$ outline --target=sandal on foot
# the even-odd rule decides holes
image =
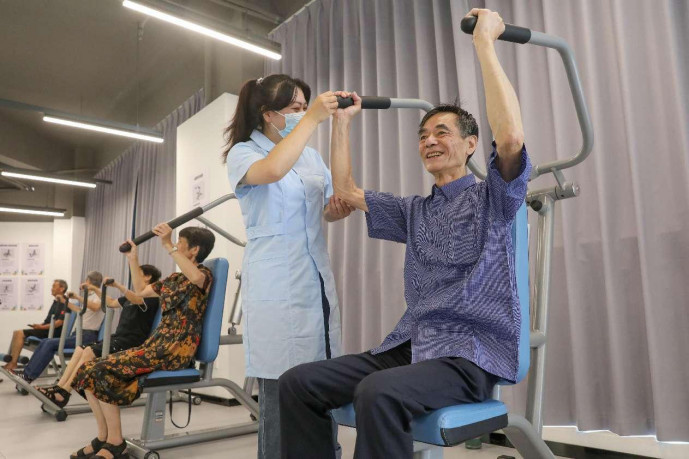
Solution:
[[[129,459],[130,457],[127,451],[127,444],[125,440],[119,445],[114,445],[110,443],[105,443],[101,449],[106,450],[112,454],[114,459]],[[93,459],[108,459],[104,456],[96,455],[91,457]]]
[[[55,393],[57,389],[60,386],[55,385],[51,386],[37,387],[37,390],[47,397],[49,397],[49,394],[54,393]]]
[[[60,408],[66,406],[69,401],[71,394],[65,390],[58,386],[54,386],[41,391],[48,399]],[[62,400],[58,400],[56,396],[58,393],[62,398]]]
[[[93,451],[89,453],[85,453],[84,451],[88,446],[83,447],[75,454],[70,455],[70,459],[80,459],[91,458],[99,451],[103,448],[106,443],[107,442],[99,440],[97,437],[91,441],[90,446],[92,447]]]

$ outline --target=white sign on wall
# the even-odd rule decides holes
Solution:
[[[23,275],[42,275],[45,270],[45,264],[44,243],[35,243],[33,244],[23,244],[23,263],[21,271]]]
[[[43,289],[44,279],[41,277],[24,277],[22,280],[22,285],[21,310],[37,310],[42,309],[44,300],[43,295]]]
[[[192,207],[198,207],[207,204],[207,190],[206,181],[209,174],[202,172],[194,176],[192,183],[191,195],[192,197]]]
[[[0,310],[13,310],[17,309],[19,305],[18,298],[19,296],[18,279],[14,277],[9,277],[5,278],[0,278]]]
[[[16,243],[4,243],[0,245],[0,275],[17,275],[19,272],[19,245]]]

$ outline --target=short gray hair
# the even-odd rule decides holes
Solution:
[[[103,279],[103,274],[97,271],[92,271],[87,274],[87,280],[93,285],[97,287],[101,286]]]

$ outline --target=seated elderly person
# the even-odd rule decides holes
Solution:
[[[142,277],[137,257],[137,250],[132,240],[128,241],[132,248],[127,254],[135,293],[142,297],[159,297],[162,314],[161,322],[148,339],[141,345],[85,364],[78,369],[73,388],[87,399],[97,421],[98,435],[88,445],[71,455],[71,458],[95,457],[108,459],[129,457],[126,451],[126,444],[122,436],[119,407],[130,404],[141,395],[142,388],[138,384],[139,377],[160,370],[170,371],[190,367],[200,341],[204,315],[213,278],[211,271],[201,264],[213,249],[215,238],[212,232],[204,228],[187,227],[180,231],[178,241],[174,246],[171,240],[172,229],[165,223],[160,223],[153,230],[180,270],[165,279],[146,286]]]
[[[64,319],[67,301],[66,294],[68,287],[67,282],[61,279],[57,279],[52,283],[51,295],[55,298],[44,321],[40,324],[30,324],[28,329],[18,330],[14,331],[8,354],[11,356],[11,359],[3,368],[7,370],[16,370],[18,359],[25,342],[26,338],[33,336],[39,338],[48,338],[51,320],[54,319],[54,331],[53,336],[59,337],[61,332]]]
[[[486,180],[478,184],[467,170],[467,161],[478,145],[478,126],[473,116],[456,105],[441,105],[425,114],[418,129],[418,149],[424,166],[436,179],[430,195],[402,197],[358,188],[351,175],[348,132],[351,118],[360,112],[360,97],[345,92],[337,95],[354,97],[356,105],[335,113],[332,126],[331,165],[335,192],[350,205],[365,211],[369,236],[406,244],[404,276],[407,311],[397,325],[376,350],[298,366],[281,375],[279,385],[282,449],[282,459],[335,458],[329,410],[353,402],[356,414],[357,435],[355,458],[411,458],[413,454],[412,418],[451,405],[480,402],[490,397],[496,381],[517,379],[520,313],[510,229],[519,207],[524,203],[531,166],[523,142],[523,133],[518,99],[497,58],[493,43],[505,28],[498,14],[487,10],[472,10],[471,15],[479,15],[473,38],[483,75],[488,119],[495,138]]]
[[[116,331],[111,337],[110,342],[109,352],[113,353],[139,346],[148,338],[159,306],[158,298],[142,298],[118,282],[113,282],[112,286],[120,291],[124,295],[117,299],[106,296],[107,306],[113,308],[123,308]],[[68,403],[71,393],[73,380],[79,367],[85,363],[102,356],[103,348],[103,340],[87,346],[83,345],[75,349],[74,354],[57,385],[37,389],[62,408]],[[140,267],[145,286],[147,286],[158,281],[162,274],[154,265],[145,264]],[[105,278],[103,282],[107,284],[109,278]],[[100,290],[96,292],[98,296],[102,294]]]
[[[100,301],[95,291],[99,290],[102,283],[102,274],[97,271],[92,271],[87,274],[86,280],[81,284],[81,288],[87,287],[90,291],[86,301],[87,309],[82,318],[82,344],[90,344],[97,340],[100,327],[104,318],[104,313],[101,309]],[[59,345],[59,338],[44,339],[36,349],[21,375],[24,380],[31,382],[40,376],[58,351]],[[64,345],[66,349],[74,348],[76,344],[76,330],[65,341]],[[75,299],[81,303],[85,301],[81,296],[73,292],[68,292],[67,296],[71,299]],[[79,313],[81,307],[68,301],[67,306],[75,313]]]

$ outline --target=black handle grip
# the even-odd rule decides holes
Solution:
[[[531,31],[530,29],[510,24],[505,24],[505,30],[498,38],[499,40],[512,42],[522,44],[528,43],[531,38]],[[470,17],[464,17],[461,21],[460,26],[462,31],[471,35],[473,32],[478,20],[477,16],[472,16]]]
[[[169,226],[173,229],[203,214],[204,211],[202,207],[197,207],[186,213],[167,222]],[[156,236],[152,231],[149,231],[133,239],[133,241],[137,246],[142,243]],[[131,246],[127,241],[119,247],[119,252],[126,253],[131,250]]]
[[[84,287],[82,294],[83,300],[81,309],[79,313],[79,315],[83,315],[86,311],[87,310],[88,296],[89,291],[88,287]]]
[[[390,108],[391,104],[391,100],[389,97],[361,96],[362,102],[362,109],[386,109]],[[353,98],[343,98],[337,95],[338,108],[346,108],[354,104]]]
[[[104,285],[109,286],[114,284],[115,280],[112,278],[108,279],[104,282]]]
[[[107,312],[106,295],[107,287],[112,283],[110,282],[108,283],[103,283],[101,287],[101,309],[103,312]]]

